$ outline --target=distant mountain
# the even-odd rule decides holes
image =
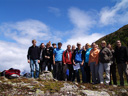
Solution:
[[[103,37],[96,41],[97,44],[100,45],[101,45],[101,41],[104,40],[108,43],[106,44],[110,43],[113,47],[117,46],[115,45],[117,40],[121,40],[122,44],[122,45],[127,46],[128,46],[128,24],[124,26],[118,30],[114,32]]]

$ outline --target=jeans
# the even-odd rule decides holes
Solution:
[[[111,63],[99,63],[99,71],[100,83],[103,83],[104,81],[103,74],[105,69],[106,77],[106,81],[105,79],[106,84],[109,84],[110,82],[110,67]]]
[[[62,61],[57,61],[55,62],[56,68],[56,79],[59,80],[63,80],[63,68]]]
[[[35,67],[35,78],[38,78],[39,76],[39,67],[38,60],[30,60],[30,64],[31,72],[31,77],[34,78],[34,65]]]
[[[90,64],[90,68],[92,75],[92,80],[94,84],[100,83],[99,82],[99,78],[98,69],[98,65],[96,65],[96,62],[91,62]]]
[[[90,83],[90,79],[91,81],[90,77],[91,78],[90,70],[90,66],[88,66],[88,63],[85,63],[85,71],[86,83]]]
[[[124,82],[123,73],[125,73],[127,81],[128,83],[128,76],[126,72],[126,64],[124,63],[120,64],[117,64],[118,71],[120,78],[120,85],[124,86]]]

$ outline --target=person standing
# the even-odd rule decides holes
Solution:
[[[98,68],[98,63],[99,55],[99,51],[96,47],[96,43],[92,43],[92,48],[89,55],[89,59],[88,63],[89,61],[88,66],[90,66],[90,68],[92,75],[92,84],[98,84],[99,82]]]
[[[40,61],[39,65],[40,69],[40,72],[43,72],[44,70],[43,66],[45,62],[44,53],[45,48],[45,44],[43,43],[41,43],[40,48]]]
[[[52,57],[51,57],[53,69],[53,77],[56,78],[56,66],[57,65],[53,64],[53,53],[54,49],[58,48],[56,47],[56,43],[53,43],[51,48],[52,50]]]
[[[111,62],[112,54],[109,48],[106,47],[106,41],[102,41],[101,44],[102,49],[100,50],[99,57],[99,71],[100,83],[103,84],[104,84],[104,80],[103,75],[105,69],[106,77],[106,81],[105,79],[106,85],[109,85],[110,81],[110,68]]]
[[[58,80],[62,80],[63,79],[62,75],[63,77],[63,69],[62,60],[62,56],[64,51],[61,49],[62,45],[62,43],[60,41],[58,44],[58,48],[54,49],[53,54],[53,64],[56,65],[56,79]]]
[[[89,61],[90,50],[91,51],[92,50],[91,46],[87,43],[85,46],[86,49],[84,57],[85,57],[85,69],[86,79],[86,83],[90,83],[91,74],[90,73],[90,66],[88,65]]]
[[[29,64],[30,62],[31,73],[31,77],[34,78],[34,65],[35,67],[35,71],[36,69],[35,74],[35,78],[38,78],[39,76],[39,69],[40,57],[40,53],[39,49],[36,45],[36,40],[32,40],[32,44],[34,44],[30,47],[29,47],[27,56],[28,62]]]
[[[52,54],[52,49],[50,47],[50,43],[47,43],[46,48],[44,52],[45,62],[44,60],[45,64],[44,62],[43,66],[44,69],[42,70],[45,70],[47,65],[48,71],[51,71],[51,66]]]
[[[83,56],[82,52],[83,54],[82,50],[83,51],[81,48],[81,44],[79,43],[77,43],[77,49],[74,51],[73,56],[73,66],[77,66],[81,66],[80,67],[82,74],[82,81],[84,84],[85,80],[85,75],[84,66],[83,68],[84,61],[82,57],[83,57],[82,54]],[[77,82],[80,82],[79,70],[79,67],[78,68],[78,69],[74,69],[73,76],[72,82],[73,81],[74,82],[75,81],[75,77],[77,77]]]
[[[63,52],[63,65],[64,63],[63,68],[64,80],[66,79],[66,74],[68,68],[69,71],[69,75],[67,79],[67,80],[71,81],[72,79],[73,66],[72,63],[72,58],[71,45],[67,45],[67,49]]]
[[[117,40],[116,43],[117,45],[115,49],[115,56],[117,65],[118,71],[120,78],[120,85],[123,86],[124,86],[124,82],[123,73],[125,73],[127,81],[128,83],[128,76],[126,72],[126,64],[128,61],[128,51],[126,47],[124,45],[123,47],[120,40]]]
[[[112,85],[111,76],[112,74],[113,84],[116,85],[117,85],[116,70],[116,66],[115,59],[115,55],[114,57],[115,52],[112,48],[111,44],[108,44],[107,46],[110,50],[112,54],[112,57],[110,63],[111,61],[110,72],[110,81],[109,85]]]

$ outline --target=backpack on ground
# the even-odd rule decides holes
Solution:
[[[20,76],[20,71],[21,70],[17,69],[10,68],[10,69],[5,71],[5,77],[10,78],[8,79],[17,78]]]

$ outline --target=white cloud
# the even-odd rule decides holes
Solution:
[[[59,8],[53,7],[47,7],[49,8],[49,12],[50,12],[56,15],[56,16],[60,16],[61,15],[60,10]]]
[[[38,39],[38,41],[41,40],[45,40],[46,38],[50,38],[49,31],[48,25],[47,27],[44,23],[43,23],[39,21],[35,20],[25,20],[27,21],[23,21],[12,23],[5,23],[0,26],[0,29],[2,33],[3,31],[5,36],[10,38],[16,41],[17,43],[25,45],[29,45],[31,40],[34,39]]]
[[[75,26],[75,30],[79,30],[79,32],[83,33],[84,32],[91,28],[94,23],[95,25],[95,20],[93,19],[92,18],[89,13],[74,7],[73,7],[69,9],[69,16],[71,21]]]
[[[63,43],[63,49],[66,49],[68,44],[75,45],[78,43],[76,42],[80,42],[82,45],[83,46],[87,43],[92,44],[90,43],[94,42],[100,38],[104,36],[103,34],[95,33],[94,34],[88,35],[85,34],[85,35],[77,37],[77,36],[73,38],[68,39],[67,42]]]
[[[77,42],[79,42],[83,45],[87,44],[85,43],[90,43],[90,45],[93,41],[94,42],[103,36],[104,34],[95,33],[91,34],[90,33],[89,31],[91,27],[92,29],[93,25],[94,27],[96,23],[95,18],[90,17],[93,16],[88,13],[90,12],[86,12],[77,8],[73,8],[75,7],[69,9],[69,15],[71,22],[75,25],[74,29],[70,31],[69,33],[70,35],[70,32],[72,33],[70,39],[69,37],[67,41],[63,43],[63,49],[66,49],[66,46],[69,44],[76,45]]]
[[[102,8],[101,12],[100,13],[100,23],[104,25],[119,23],[123,23],[123,24],[128,22],[128,19],[125,17],[128,17],[128,5],[127,7],[128,3],[128,0],[123,0],[119,1],[121,2],[117,1],[116,5],[111,8],[107,7]]]
[[[0,25],[0,32],[3,36],[5,39],[2,41],[0,41],[0,54],[1,52],[0,59],[0,71],[2,71],[6,69],[12,68],[16,68],[21,70],[22,71],[24,70],[29,71],[30,69],[30,67],[28,63],[27,62],[27,55],[28,47],[31,46],[31,41],[32,39],[36,39],[38,44],[36,45],[38,45],[42,42],[46,43],[47,42],[50,40],[52,40],[52,42],[56,42],[58,40],[62,40],[58,37],[54,36],[51,35],[54,34],[50,32],[50,28],[42,22],[41,22],[37,20],[25,20],[27,21],[22,21],[10,23],[4,23]],[[12,41],[6,41],[6,40],[8,38]]]
[[[0,41],[0,46],[1,44],[0,49],[0,54],[1,52],[0,59],[0,64],[1,68],[0,66],[0,71],[2,71],[6,69],[13,68],[20,69],[22,71],[24,70],[29,71],[30,68],[28,63],[27,62],[27,57],[26,59],[27,55],[26,57],[27,52],[27,48],[24,48],[24,46],[21,46],[17,44],[9,42],[6,42]]]

